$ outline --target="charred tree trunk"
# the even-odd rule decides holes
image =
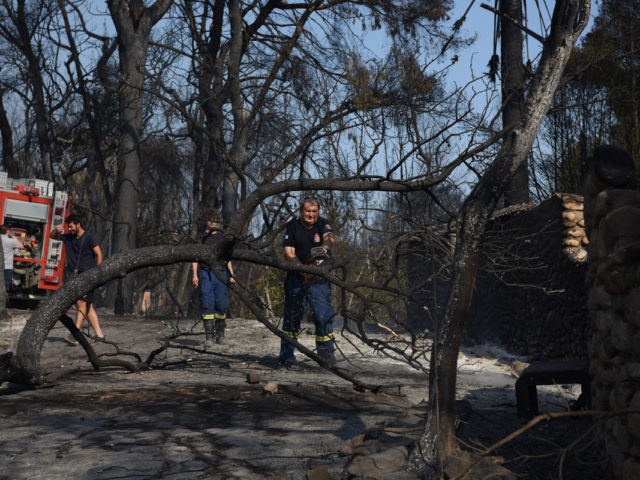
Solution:
[[[500,24],[501,52],[501,74],[503,113],[503,126],[513,125],[518,121],[522,113],[526,78],[523,60],[523,32],[518,25],[522,25],[523,17],[521,0],[500,0],[500,6],[501,20]],[[528,175],[528,163],[526,157],[517,170],[505,192],[505,206],[530,202]]]
[[[120,253],[135,248],[136,242],[138,195],[140,165],[140,147],[142,132],[142,88],[144,84],[144,60],[148,41],[148,37],[134,39],[130,42],[120,40],[120,55],[121,73],[124,78],[119,86],[121,128],[119,142],[118,169],[114,217],[113,253]],[[130,278],[124,277],[118,283],[115,310],[117,314],[131,313],[133,306],[133,285]]]
[[[99,212],[103,218],[108,218],[108,213],[113,207],[113,202],[107,179],[107,174],[102,149],[104,128],[100,124],[99,119],[100,115],[94,107],[89,89],[86,83],[79,51],[66,10],[66,6],[63,0],[57,0],[64,22],[65,30],[77,76],[76,84],[82,99],[84,109],[83,113],[89,125],[89,131],[93,148],[87,155],[87,175],[85,181],[85,186],[90,207],[92,212]],[[101,242],[105,237],[106,233],[106,223],[102,218],[98,218],[93,223],[91,230]],[[102,56],[98,62],[99,66],[106,64],[116,49],[116,41],[109,44],[105,43],[102,52]]]
[[[121,2],[114,0],[109,0],[107,3],[118,34],[118,43],[121,76],[118,88],[120,107],[120,129],[117,182],[115,199],[113,253],[121,253],[135,248],[136,242],[138,191],[140,168],[140,150],[142,133],[143,95],[142,91],[145,78],[147,50],[152,27],[160,20],[171,4],[171,0],[158,0],[149,7],[145,7],[142,1]],[[125,277],[119,281],[116,302],[116,313],[128,313],[132,311],[133,303],[133,284],[131,279]]]
[[[222,137],[224,113],[221,108],[225,98],[225,58],[227,47],[223,46],[222,35],[225,26],[224,19],[225,0],[214,0],[213,5],[213,21],[210,27],[201,28],[201,23],[197,20],[191,2],[186,2],[182,5],[191,30],[191,36],[194,40],[201,67],[198,78],[198,93],[203,112],[206,134],[202,131],[195,131],[190,135],[196,145],[196,160],[194,166],[194,210],[196,214],[203,207],[219,208],[220,204],[218,190],[222,183],[224,170],[219,151],[225,151],[219,146],[225,144]]]
[[[552,19],[550,35],[544,42],[542,55],[536,71],[519,121],[505,140],[496,158],[486,171],[464,203],[458,221],[458,234],[454,259],[452,284],[444,318],[439,328],[438,335],[432,351],[429,413],[424,433],[410,459],[410,468],[418,470],[427,465],[435,467],[456,450],[455,429],[455,396],[457,360],[464,325],[472,297],[476,276],[482,259],[482,242],[489,218],[512,178],[525,160],[536,137],[553,98],[572,48],[587,22],[590,8],[590,0],[566,0],[556,3]]]
[[[222,216],[225,224],[229,224],[233,218],[237,208],[237,202],[239,183],[237,175],[229,168],[225,177],[223,185],[222,206]]]
[[[52,145],[54,136],[51,130],[50,112],[47,108],[46,89],[42,74],[43,62],[42,54],[39,50],[37,45],[32,45],[39,23],[51,13],[48,5],[37,11],[31,9],[32,5],[24,0],[20,0],[6,7],[8,11],[13,8],[10,16],[2,20],[11,23],[13,28],[4,30],[3,35],[9,42],[16,46],[24,56],[26,64],[26,76],[31,96],[31,108],[33,108],[37,142],[41,158],[42,174],[47,180],[53,180],[52,153]]]
[[[3,92],[0,92],[0,135],[2,139],[2,158],[3,164],[10,178],[20,178],[19,166],[15,159],[14,154],[12,131],[11,125],[8,119],[4,105]]]
[[[200,244],[172,247],[150,247],[133,250],[110,257],[99,266],[83,273],[74,278],[54,293],[46,303],[27,322],[18,342],[16,353],[13,357],[9,370],[4,377],[0,375],[0,383],[7,380],[26,385],[39,385],[44,382],[40,366],[40,354],[44,341],[55,324],[75,301],[90,291],[114,279],[122,277],[143,267],[163,265],[181,262],[199,261],[211,264],[217,262],[219,252],[225,252],[221,255],[226,259],[233,241],[229,239],[214,249]]]
[[[4,260],[4,255],[0,255],[0,267],[1,267],[0,271],[3,275],[2,280],[2,285],[0,288],[0,320],[8,318],[7,305],[7,291],[5,290],[4,277],[4,271],[5,267]]]

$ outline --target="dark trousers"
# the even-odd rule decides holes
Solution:
[[[11,285],[13,277],[13,270],[11,269],[5,269],[4,272],[5,290],[8,291],[11,289]]]
[[[333,320],[334,314],[331,302],[331,292],[329,282],[323,281],[312,283],[304,283],[299,275],[289,275],[285,281],[285,302],[282,332],[295,339],[299,336],[301,322],[307,302],[311,308],[315,325],[316,347],[319,354],[325,351],[333,352],[334,346]],[[280,361],[293,363],[295,359],[294,352],[295,348],[285,340],[281,340],[281,347],[279,357]]]

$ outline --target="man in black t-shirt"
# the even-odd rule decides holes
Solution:
[[[288,272],[285,281],[285,305],[282,332],[296,340],[300,331],[300,324],[307,301],[312,309],[315,326],[317,354],[331,365],[336,364],[333,325],[334,313],[331,302],[330,283],[321,277],[294,272]],[[306,265],[310,264],[312,251],[328,255],[335,242],[332,228],[328,220],[319,216],[319,202],[313,198],[305,198],[300,209],[300,216],[287,224],[283,243],[285,258],[291,262]],[[295,363],[294,346],[282,339],[279,357],[279,363],[288,366]]]
[[[91,232],[84,230],[81,217],[71,214],[65,221],[68,229],[68,233],[62,233],[64,229],[64,224],[57,225],[55,229],[51,231],[50,238],[60,240],[64,243],[66,255],[66,276],[77,275],[102,263],[103,259],[103,254],[96,238]],[[99,340],[104,338],[93,302],[94,296],[92,291],[76,301],[77,312],[76,317],[76,327],[80,330],[86,317]],[[65,341],[72,344],[78,343],[65,337]]]

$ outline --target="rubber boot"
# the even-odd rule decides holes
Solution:
[[[225,344],[224,335],[225,337],[226,320],[222,319],[216,319],[215,324],[215,343],[218,344]]]
[[[205,347],[210,347],[214,346],[214,325],[213,320],[203,320],[203,322],[206,338],[204,344]]]
[[[331,366],[334,366],[337,362],[335,355],[335,346],[333,340],[328,342],[320,343],[316,344],[317,348],[317,355],[321,358]]]

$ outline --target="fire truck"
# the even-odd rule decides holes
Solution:
[[[34,301],[46,299],[50,292],[61,286],[64,266],[64,255],[63,242],[49,238],[49,233],[57,225],[62,224],[69,213],[70,197],[66,192],[57,190],[53,182],[34,179],[10,179],[6,172],[0,172],[0,208],[2,224],[8,227],[10,235],[17,239],[22,247],[14,252],[14,270],[11,288],[8,293],[8,298]]]

